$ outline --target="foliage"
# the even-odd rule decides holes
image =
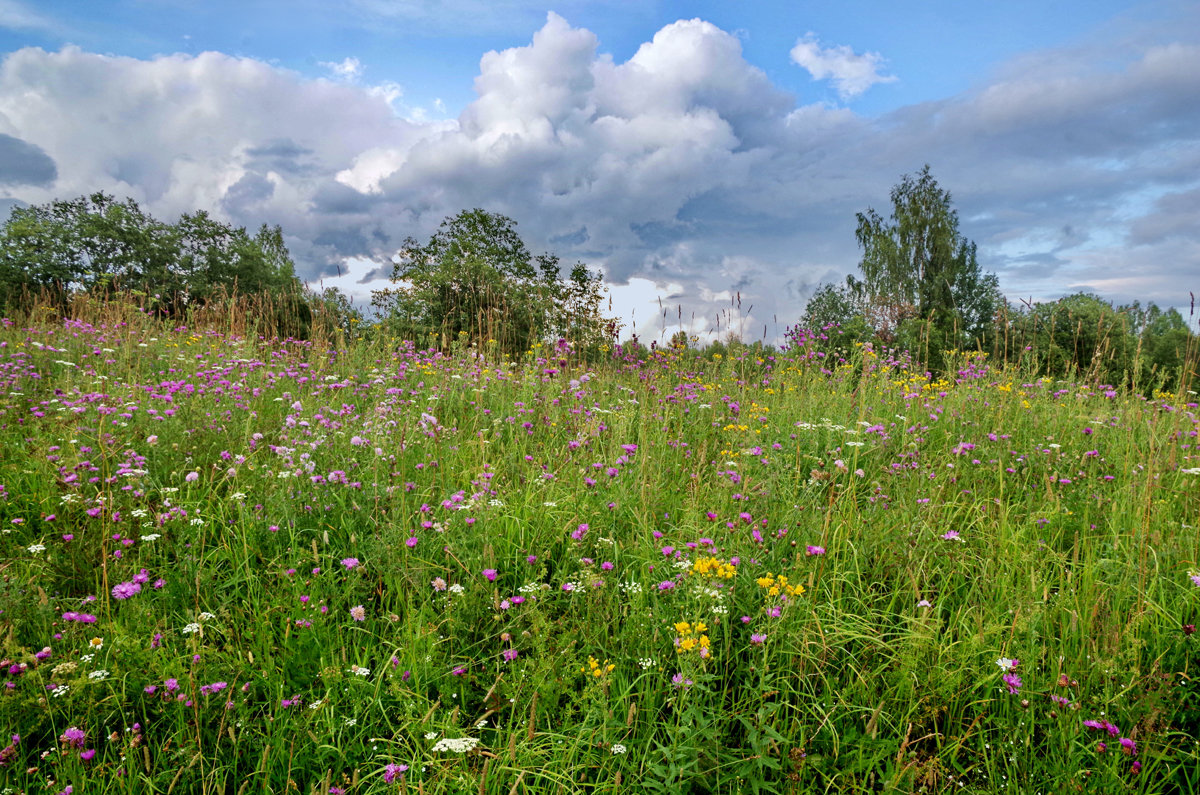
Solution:
[[[279,227],[263,226],[255,235],[215,220],[203,211],[185,215],[173,226],[146,215],[132,198],[121,201],[100,192],[86,196],[15,209],[0,233],[0,306],[19,308],[47,299],[63,307],[72,293],[92,293],[104,296],[127,290],[145,296],[149,305],[175,316],[187,309],[236,292],[249,295],[270,294],[276,298],[297,297],[301,289]]]
[[[885,341],[897,340],[914,351],[920,341],[926,362],[935,369],[941,366],[942,350],[987,347],[996,311],[1002,302],[996,275],[982,273],[976,257],[976,245],[960,235],[957,212],[953,209],[950,194],[939,186],[927,165],[915,177],[906,174],[891,191],[892,213],[888,221],[872,208],[858,214],[857,241],[864,254],[859,265],[863,279],[847,278],[851,294],[866,307],[867,319]]]
[[[405,338],[432,342],[444,348],[461,336],[479,344],[497,343],[503,354],[522,355],[537,343],[559,336],[582,348],[597,348],[614,331],[600,315],[601,279],[581,264],[574,266],[565,284],[560,278],[559,259],[553,254],[531,255],[517,232],[512,218],[475,208],[446,219],[424,246],[412,237],[406,239],[394,264],[391,288],[373,292],[372,303],[387,328]]]

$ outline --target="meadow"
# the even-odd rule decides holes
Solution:
[[[73,313],[3,321],[0,330],[0,645],[5,675],[0,701],[0,793],[178,793],[973,792],[1200,792],[1200,638],[1200,443],[1196,396],[1035,378],[1026,364],[992,366],[983,355],[958,355],[947,377],[929,377],[902,356],[866,347],[774,351],[736,345],[711,360],[692,350],[610,351],[608,361],[586,364],[565,344],[546,344],[514,359],[463,341],[443,353],[381,336],[359,341],[260,339],[244,315],[166,325],[126,306],[82,305]]]

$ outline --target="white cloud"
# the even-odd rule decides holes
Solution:
[[[352,56],[348,56],[340,62],[319,62],[320,66],[328,70],[335,78],[349,82],[355,82],[362,76],[363,70],[363,65],[358,59]]]
[[[831,79],[843,101],[851,99],[861,94],[875,84],[893,82],[897,80],[896,76],[879,74],[886,62],[880,54],[872,52],[857,54],[848,45],[822,47],[815,33],[809,32],[790,50],[790,57],[793,62],[807,70],[815,80]]]

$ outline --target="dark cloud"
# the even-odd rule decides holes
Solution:
[[[54,182],[58,175],[56,163],[42,148],[16,137],[0,133],[0,185],[48,186]]]

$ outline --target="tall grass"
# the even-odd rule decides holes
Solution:
[[[1184,792],[1200,790],[1200,707],[1194,627],[1200,608],[1200,462],[1195,395],[1136,396],[1100,384],[1056,382],[966,356],[939,382],[863,346],[837,364],[795,353],[705,358],[677,349],[585,368],[568,349],[539,345],[515,362],[484,346],[425,352],[398,340],[260,338],[252,312],[163,324],[132,308],[109,303],[2,325],[0,340],[0,634],[7,676],[0,717],[12,736],[0,770],[7,792],[427,792]]]

